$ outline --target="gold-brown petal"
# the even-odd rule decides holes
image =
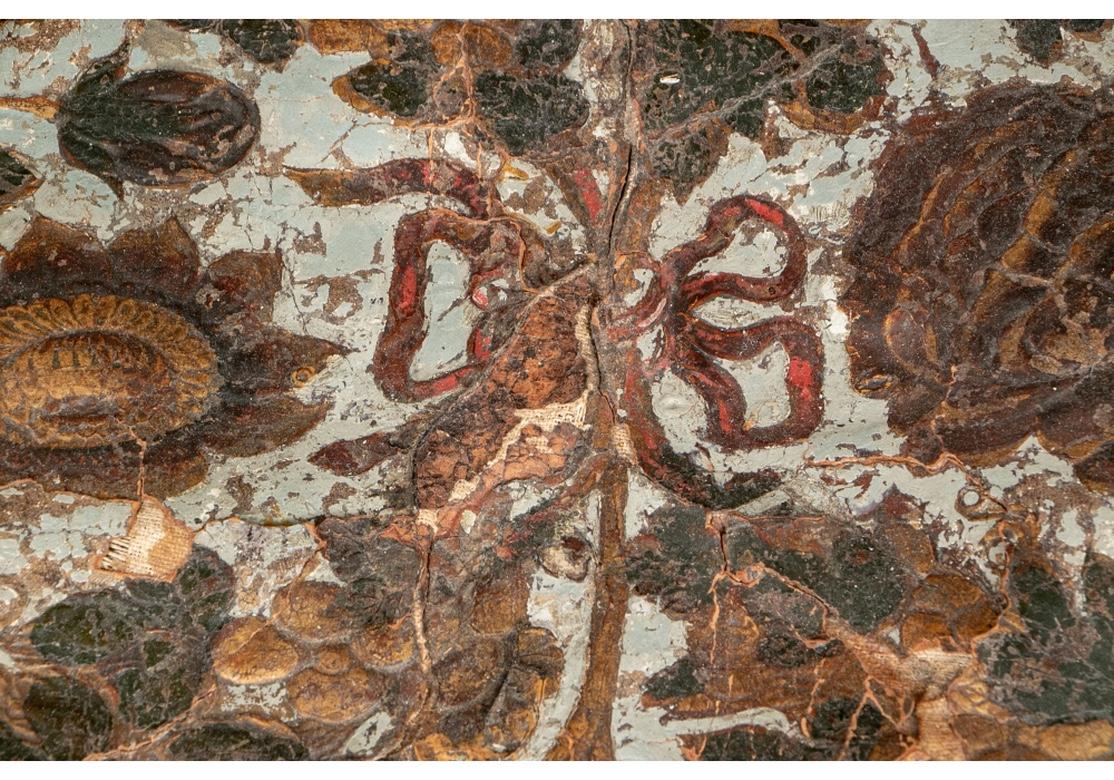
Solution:
[[[406,616],[395,625],[370,625],[363,628],[353,640],[350,646],[353,653],[360,662],[370,666],[382,668],[400,665],[410,660],[414,653],[413,629],[410,616]]]
[[[322,673],[333,675],[340,674],[351,668],[352,664],[352,657],[345,645],[329,645],[318,650],[314,664],[315,668]]]
[[[330,358],[347,352],[344,348],[327,340],[293,333],[279,327],[264,327],[255,331],[236,344],[222,367],[222,374],[231,387],[242,392],[263,393],[284,391],[310,383],[314,376],[325,368]]]
[[[312,21],[309,30],[309,41],[319,51],[324,54],[331,54],[351,52],[366,52],[375,57],[385,57],[388,52],[388,43],[386,33],[369,20],[353,20],[329,19]]]
[[[476,588],[471,616],[471,625],[478,632],[485,634],[505,634],[514,628],[520,621],[524,621],[527,615],[527,601],[529,593],[529,583],[522,569],[516,569],[499,578],[480,583]]]
[[[323,419],[331,405],[328,401],[315,405],[305,404],[290,396],[279,396],[255,403],[249,402],[239,405],[226,404],[220,411],[202,424],[198,434],[205,445],[221,453],[237,457],[249,457],[291,443],[305,434]]]
[[[197,302],[206,309],[211,320],[217,324],[230,319],[233,326],[243,325],[241,321],[245,316],[258,322],[270,320],[273,310],[273,299],[281,287],[283,268],[282,259],[278,252],[259,252],[237,251],[226,254],[214,261],[205,272],[197,296]]]
[[[216,674],[226,681],[237,684],[265,684],[285,678],[295,669],[299,661],[299,655],[296,648],[281,636],[271,624],[257,617],[249,617],[229,623],[216,637],[212,648],[213,668]]]
[[[110,274],[110,263],[108,254],[98,239],[89,233],[70,227],[41,216],[36,218],[4,260],[2,277],[6,287],[15,289],[0,291],[0,299],[26,294],[40,294],[76,282],[101,282]]]
[[[350,612],[337,603],[341,588],[333,584],[313,581],[298,581],[277,592],[272,604],[272,616],[277,626],[284,631],[299,637],[300,641],[317,643],[340,641],[349,637],[353,631],[354,619]]]
[[[496,641],[480,639],[472,642],[465,648],[451,652],[435,665],[433,672],[437,680],[441,700],[449,706],[463,705],[477,698],[496,681],[504,665],[506,653],[502,645]]]
[[[159,291],[179,302],[188,301],[194,294],[200,279],[200,259],[195,243],[176,218],[171,217],[157,227],[135,229],[119,234],[109,247],[113,271],[120,281]]]
[[[388,687],[387,678],[374,672],[369,672],[359,668],[354,668],[342,674],[332,675],[313,669],[304,670],[293,677],[287,687],[288,697],[296,713],[300,716],[330,723],[341,723],[350,721],[370,711],[386,692]]]

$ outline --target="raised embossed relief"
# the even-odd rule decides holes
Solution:
[[[1103,20],[880,21],[876,20],[178,20],[3,22],[0,40],[0,758],[18,760],[632,759],[721,760],[1105,759],[1114,743],[1114,407],[1110,406],[1114,232],[1110,22]]]
[[[214,176],[240,161],[257,138],[259,119],[257,107],[240,89],[226,81],[200,73],[166,70],[147,70],[122,78],[129,51],[123,49],[90,65],[59,104],[57,119],[59,145],[66,159],[111,182],[129,181],[145,185],[181,184]]]
[[[122,497],[134,495],[140,479],[151,493],[165,497],[203,480],[209,452],[249,454],[296,439],[324,415],[328,404],[306,404],[290,395],[343,350],[325,340],[294,334],[268,324],[269,308],[281,282],[281,259],[273,253],[233,252],[216,259],[202,272],[195,244],[174,218],[154,228],[123,232],[107,248],[88,233],[39,217],[4,258],[0,316],[0,436],[6,445],[0,455],[0,471],[7,479],[32,478],[51,488]]]

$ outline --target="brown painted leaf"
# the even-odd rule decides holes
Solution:
[[[41,182],[41,178],[30,168],[29,164],[22,156],[10,149],[0,149],[0,211],[16,200],[34,191]]]

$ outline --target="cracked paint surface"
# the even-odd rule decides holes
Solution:
[[[132,20],[3,22],[0,50],[0,757],[11,759],[1100,759],[1114,754],[1114,299],[1114,35],[1107,20],[861,21],[501,21]]]

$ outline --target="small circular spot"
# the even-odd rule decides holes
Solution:
[[[302,387],[308,384],[314,377],[316,373],[314,368],[307,366],[302,366],[291,372],[290,380],[294,387]]]

